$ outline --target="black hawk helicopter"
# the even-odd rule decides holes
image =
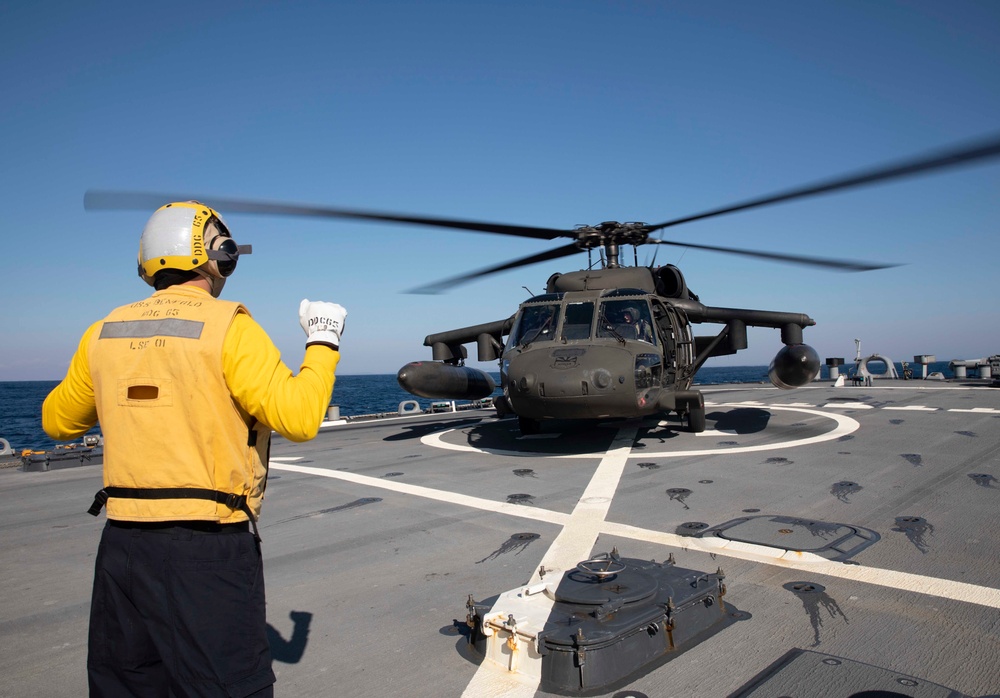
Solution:
[[[248,201],[212,197],[89,190],[85,197],[85,209],[154,209],[169,201],[196,199],[224,212],[311,216],[412,224],[550,240],[570,237],[570,244],[418,288],[412,292],[434,293],[495,273],[587,251],[598,250],[601,264],[578,271],[550,276],[544,293],[525,300],[511,317],[428,335],[423,343],[432,350],[433,361],[409,363],[398,372],[399,385],[412,394],[431,399],[478,399],[492,395],[496,386],[490,374],[465,365],[467,344],[476,343],[479,361],[499,361],[502,393],[494,402],[500,415],[516,413],[522,433],[537,433],[543,420],[629,418],[676,412],[694,433],[704,431],[706,423],[703,395],[691,385],[696,372],[711,357],[733,354],[747,347],[747,326],[778,328],[783,345],[769,367],[769,380],[779,388],[801,387],[819,375],[820,361],[816,351],[803,342],[803,329],[816,323],[807,314],[707,306],[689,289],[680,269],[673,265],[622,266],[621,246],[670,245],[846,271],[866,271],[896,266],[678,242],[650,237],[654,232],[693,221],[988,159],[1000,155],[1000,137],[939,151],[909,160],[654,224],[606,222],[567,230],[327,207]],[[692,324],[722,324],[716,335],[694,336]]]

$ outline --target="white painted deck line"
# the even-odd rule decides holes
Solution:
[[[631,453],[626,457],[647,459],[654,458],[671,458],[710,455],[729,455],[785,449],[831,441],[853,432],[860,428],[860,424],[852,418],[835,412],[823,412],[806,408],[770,406],[771,410],[798,412],[822,417],[835,421],[838,425],[827,433],[801,439],[740,447],[728,447],[709,449],[670,451],[655,451],[651,449],[643,449],[641,453]],[[446,429],[422,436],[420,441],[425,445],[455,451],[518,457],[543,457],[557,459],[603,458],[606,454],[599,452],[565,455],[546,455],[536,452],[510,451],[499,449],[482,449],[465,444],[459,444],[444,442],[443,437],[455,429]],[[737,403],[727,403],[719,406],[744,406]]]

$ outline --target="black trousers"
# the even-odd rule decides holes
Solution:
[[[89,634],[88,674],[91,696],[114,697],[125,696],[167,698],[265,698],[273,695],[274,677],[266,629],[264,579],[259,544],[243,524],[225,526],[199,522],[149,524],[109,521],[104,530],[96,561]]]

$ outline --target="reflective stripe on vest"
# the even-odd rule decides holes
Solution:
[[[127,338],[148,338],[156,336],[189,338],[196,339],[200,337],[204,326],[204,322],[173,318],[168,319],[150,320],[137,320],[110,322],[104,322],[98,339]]]

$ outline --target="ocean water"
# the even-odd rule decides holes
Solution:
[[[59,381],[26,381],[22,382],[0,382],[0,438],[5,438],[16,451],[27,448],[38,450],[53,448],[57,443],[48,437],[41,428],[41,405],[47,395]],[[337,377],[332,404],[339,406],[342,416],[353,416],[397,411],[400,401],[416,400],[422,408],[428,407],[433,400],[416,398],[402,390],[397,383],[395,374],[375,375],[346,375]],[[695,384],[767,383],[768,366],[704,367],[696,374]],[[929,366],[928,371],[939,371],[947,377],[953,377],[947,362],[941,361]],[[828,379],[827,366],[822,366],[820,380]],[[902,376],[902,367],[897,363],[896,367]],[[499,383],[498,373],[493,378]],[[919,377],[919,365],[915,370]],[[100,433],[96,427],[92,432]]]

